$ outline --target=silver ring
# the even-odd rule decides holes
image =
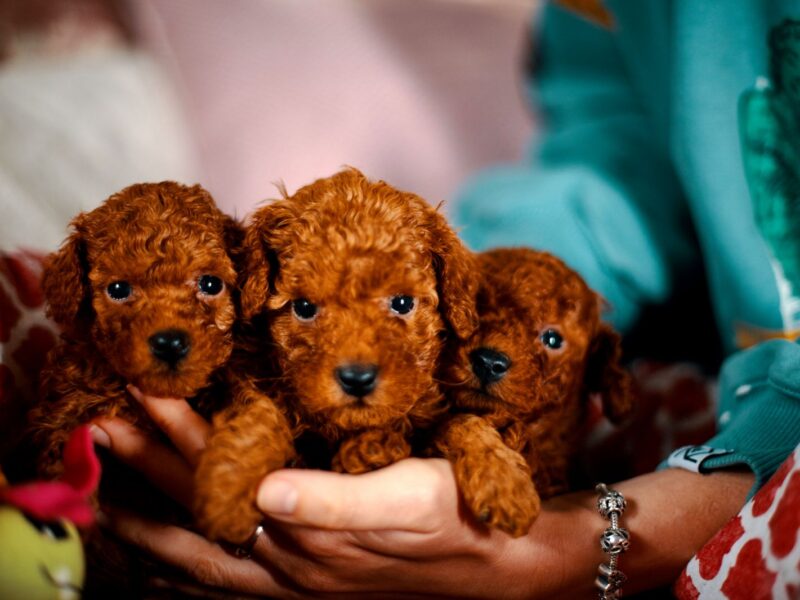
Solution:
[[[246,559],[250,559],[252,556],[252,551],[258,539],[264,532],[264,528],[262,524],[259,524],[247,540],[242,545],[235,547],[233,553],[237,558]]]

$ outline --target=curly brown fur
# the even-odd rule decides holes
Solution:
[[[130,382],[149,395],[185,397],[207,417],[225,401],[225,364],[232,352],[237,300],[235,261],[239,255],[243,228],[218,210],[209,194],[199,186],[188,187],[172,182],[133,185],[111,196],[95,210],[78,215],[72,222],[72,233],[60,250],[47,257],[42,282],[48,313],[63,329],[61,341],[50,353],[41,375],[39,400],[29,412],[25,440],[16,457],[21,464],[20,475],[31,476],[33,468],[44,478],[56,477],[61,471],[61,450],[72,429],[97,417],[118,415],[155,434],[156,429],[125,389]],[[136,555],[97,527],[84,533],[87,561],[86,597],[141,597],[148,577],[162,570]],[[126,507],[177,522],[185,519],[178,506],[149,486],[139,474],[102,453],[104,472],[96,502]],[[166,330],[181,330],[188,340],[188,352],[176,362],[156,358],[149,337]],[[203,274],[218,277],[224,284],[218,294],[202,293],[198,281]],[[122,281],[130,283],[130,297],[114,300],[108,293],[109,284]]]
[[[600,393],[605,411],[615,423],[627,417],[633,408],[628,376],[620,365],[620,341],[618,335],[600,319],[601,300],[572,269],[550,254],[521,248],[492,250],[478,255],[482,280],[478,298],[480,325],[474,336],[454,350],[445,369],[447,381],[455,384],[450,395],[457,416],[440,430],[436,447],[453,462],[459,486],[472,512],[494,526],[518,536],[526,532],[538,514],[539,498],[546,498],[567,490],[570,461],[579,445],[588,397]],[[494,467],[484,458],[489,447],[491,456],[500,452],[500,441],[525,461],[525,476],[534,478],[536,499],[524,504],[520,497],[509,493],[508,472]],[[478,415],[481,423],[471,420],[467,434],[464,430],[464,413]],[[500,435],[493,439],[485,429],[490,427]],[[486,370],[491,363],[497,370],[492,374]],[[510,477],[520,480],[520,471]],[[478,443],[481,436],[489,442]]]
[[[540,498],[533,484],[530,469],[522,455],[505,444],[497,430],[479,416],[471,414],[460,414],[448,420],[440,429],[437,441],[439,447],[452,463],[455,476],[463,501],[475,518],[484,523],[518,537],[527,533],[533,520],[540,510]]]
[[[29,413],[29,439],[38,452],[38,474],[50,477],[58,474],[62,445],[75,426],[100,416],[120,415],[145,427],[148,423],[126,393],[125,384],[137,385],[145,394],[166,397],[188,397],[206,415],[217,401],[199,393],[207,389],[231,354],[235,306],[236,272],[233,259],[241,227],[217,209],[210,195],[199,186],[190,187],[171,182],[132,185],[111,196],[93,212],[79,214],[71,223],[73,232],[59,251],[47,257],[42,284],[47,304],[47,314],[63,328],[62,342],[53,349],[41,374],[40,399]],[[185,336],[186,354],[175,362],[156,357],[151,336],[166,331],[179,331]],[[205,293],[199,286],[201,276],[214,276],[224,283],[217,294]],[[130,284],[130,295],[123,299],[112,299],[108,287],[117,281]]]
[[[252,367],[246,370],[255,385],[235,394],[234,404],[247,403],[246,409],[233,408],[215,422],[215,433],[198,469],[198,514],[207,531],[236,543],[250,534],[255,522],[244,528],[219,516],[225,511],[249,513],[257,482],[269,471],[294,457],[289,449],[302,433],[320,437],[333,457],[328,467],[353,474],[369,471],[407,457],[411,451],[409,438],[416,429],[430,426],[446,409],[434,376],[446,332],[465,340],[478,324],[474,305],[477,286],[473,259],[439,212],[415,195],[397,190],[385,183],[370,181],[353,168],[300,189],[296,194],[262,207],[252,217],[244,242],[249,255],[241,296],[245,318],[265,313],[267,318],[255,336],[261,340],[262,357],[275,351],[279,381],[270,383],[269,375],[256,376]],[[377,375],[373,388],[364,393],[351,393],[342,381],[341,369],[355,366],[371,368]],[[224,508],[217,499],[232,464],[248,494],[239,494]],[[260,468],[240,464],[240,448],[258,447]],[[413,308],[405,315],[392,310],[392,300],[401,295],[413,298]],[[315,315],[305,318],[295,309],[302,298],[317,308]],[[271,432],[256,428],[264,412],[270,414]],[[217,443],[230,451],[213,448]]]
[[[287,420],[285,409],[253,385],[242,382],[235,388],[232,404],[214,418],[213,428],[195,474],[195,506],[198,526],[212,539],[222,539],[235,543],[242,543],[251,535],[257,523],[264,518],[255,505],[256,486],[266,473],[282,468],[295,457],[292,430]]]

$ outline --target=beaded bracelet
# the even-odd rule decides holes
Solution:
[[[622,594],[622,586],[627,578],[617,567],[619,555],[628,549],[630,542],[630,536],[627,530],[619,526],[619,518],[626,508],[626,502],[622,494],[602,483],[596,485],[595,490],[599,495],[597,506],[599,513],[610,521],[610,525],[601,535],[600,544],[603,551],[609,555],[609,564],[600,564],[598,568],[598,575],[594,582],[600,592],[598,597],[602,600],[611,600],[620,598]]]

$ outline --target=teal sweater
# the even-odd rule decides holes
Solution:
[[[496,246],[526,245],[554,252],[578,271],[613,306],[608,318],[623,331],[632,325],[643,306],[666,301],[681,276],[700,263],[705,267],[717,322],[727,354],[783,330],[778,289],[768,246],[755,223],[753,204],[743,170],[737,109],[740,96],[770,71],[769,32],[787,18],[800,19],[798,0],[739,0],[735,2],[698,2],[694,0],[604,0],[617,25],[610,32],[556,6],[547,6],[534,34],[538,44],[529,98],[542,116],[544,129],[523,164],[494,168],[471,181],[457,201],[455,218],[467,243],[478,250]],[[771,341],[731,358],[723,368],[722,380],[759,381],[751,393],[735,396],[734,388],[721,386],[720,433],[706,445],[717,450],[693,453],[699,471],[744,462],[756,471],[758,488],[800,441],[800,376],[800,346],[790,341]]]

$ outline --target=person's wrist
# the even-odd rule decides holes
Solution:
[[[622,524],[621,519],[627,507],[627,503],[623,495],[616,490],[601,482],[595,486],[595,490],[598,495],[597,505],[598,513],[609,522],[601,537],[601,548],[607,555],[607,562],[601,563],[598,567],[598,574],[595,580],[595,586],[598,590],[600,598],[604,600],[610,600],[621,596],[626,577],[619,567],[619,561],[622,555],[630,546],[630,533]]]
[[[590,491],[573,493],[549,499],[543,503],[541,513],[526,536],[513,540],[509,538],[506,547],[502,549],[504,574],[503,587],[507,597],[520,598],[535,598],[593,597],[594,591],[593,584],[598,562],[604,557],[597,541],[599,533],[595,494]]]
[[[604,525],[597,515],[597,497],[593,490],[585,490],[553,498],[547,509],[558,518],[552,534],[558,540],[557,559],[561,567],[561,579],[554,597],[592,597],[597,594],[593,583],[597,572],[597,565],[604,557],[598,541]]]

